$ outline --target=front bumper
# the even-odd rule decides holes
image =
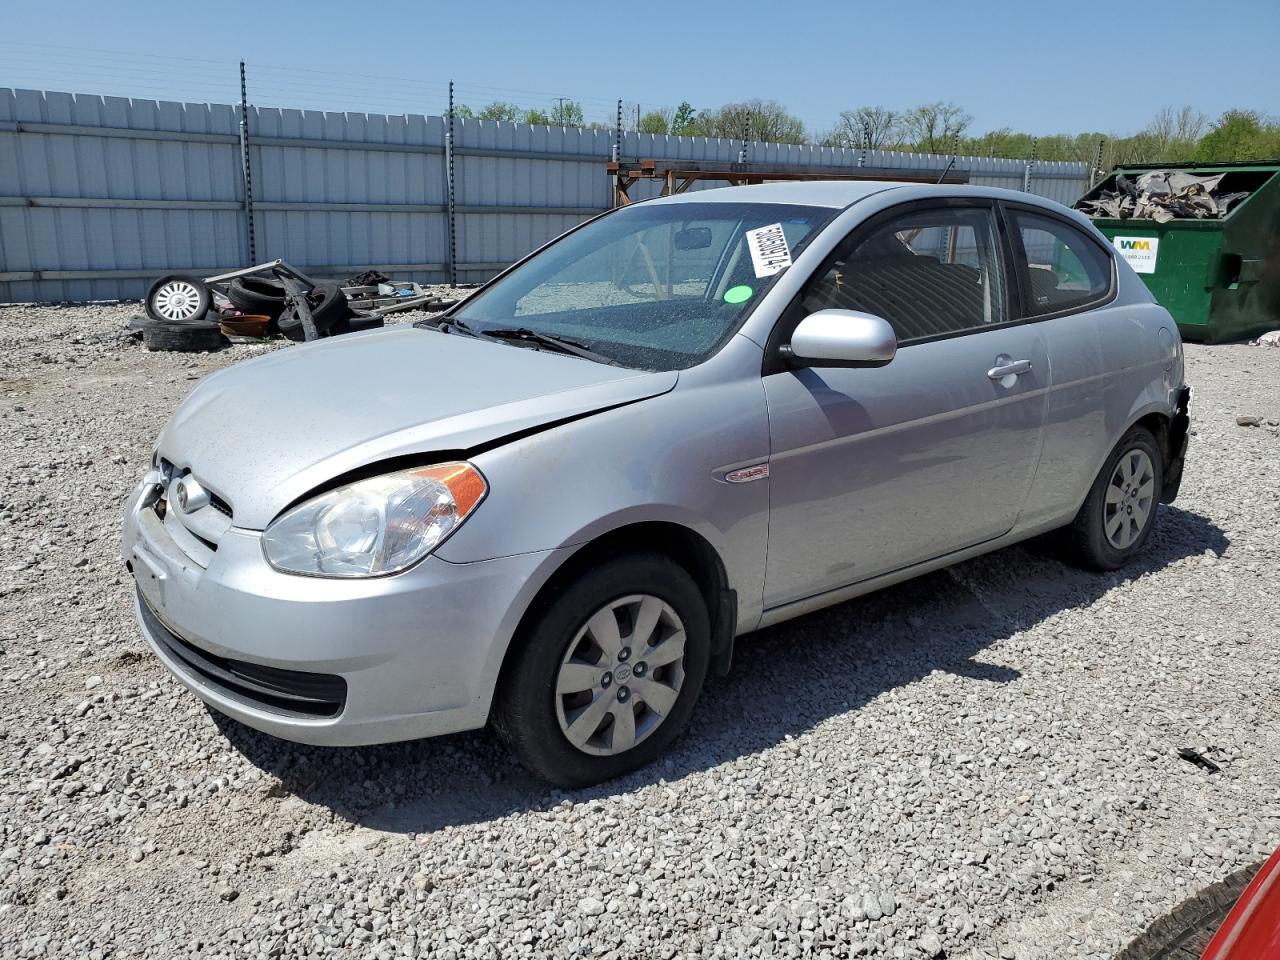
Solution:
[[[292,576],[273,570],[263,558],[259,532],[231,527],[203,567],[180,549],[145,501],[146,483],[137,488],[126,508],[122,553],[136,580],[138,624],[156,655],[183,684],[216,710],[257,729],[296,742],[335,746],[391,742],[472,729],[485,724],[501,663],[520,618],[565,551],[545,551],[458,565],[431,556],[400,575],[367,580],[337,580]]]

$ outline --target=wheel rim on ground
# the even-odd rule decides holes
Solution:
[[[1154,465],[1148,453],[1139,447],[1125,452],[1119,459],[1108,484],[1104,505],[1103,519],[1104,531],[1108,542],[1117,549],[1124,550],[1131,546],[1141,535],[1155,506]]]
[[[593,756],[613,756],[632,748],[653,734],[674,709],[684,680],[685,628],[672,606],[654,595],[640,594],[615,599],[592,615],[570,643],[556,676],[555,703],[560,728],[574,748]]]
[[[200,307],[201,298],[199,290],[192,284],[186,281],[176,280],[165,283],[155,292],[152,302],[154,310],[167,320],[180,321],[193,318]]]

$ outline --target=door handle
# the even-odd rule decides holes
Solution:
[[[987,374],[988,378],[994,381],[998,381],[1010,376],[1018,376],[1030,372],[1032,368],[1032,362],[1026,359],[1014,361],[1010,361],[1005,358],[997,358],[998,365],[988,370]]]

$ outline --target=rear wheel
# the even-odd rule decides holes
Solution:
[[[534,774],[563,787],[582,787],[616,777],[652,762],[678,736],[689,719],[705,678],[710,650],[709,615],[695,582],[683,568],[662,556],[644,555],[617,559],[589,570],[554,598],[519,642],[523,645],[506,671],[495,712],[495,726],[512,751]]]
[[[1074,556],[1086,565],[1105,570],[1113,570],[1125,565],[1143,548],[1155,524],[1162,481],[1162,456],[1155,438],[1145,427],[1135,426],[1124,435],[1104,464],[1081,508],[1068,530]]]

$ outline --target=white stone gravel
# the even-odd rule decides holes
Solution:
[[[530,779],[483,733],[373,749],[327,750],[287,745],[210,714],[151,658],[131,620],[129,583],[117,554],[119,511],[168,412],[202,375],[263,349],[242,345],[211,355],[148,354],[121,331],[134,306],[0,308],[0,913],[3,957],[757,957],[1106,957],[1189,892],[1265,855],[1280,842],[1280,351],[1244,346],[1188,347],[1195,431],[1181,500],[1167,510],[1142,562],[1126,572],[1098,576],[1064,566],[1041,544],[1008,550],[742,640],[731,676],[708,687],[689,733],[665,763],[594,790],[563,794]],[[1223,769],[1213,775],[1178,758],[1183,745],[1206,751]]]

